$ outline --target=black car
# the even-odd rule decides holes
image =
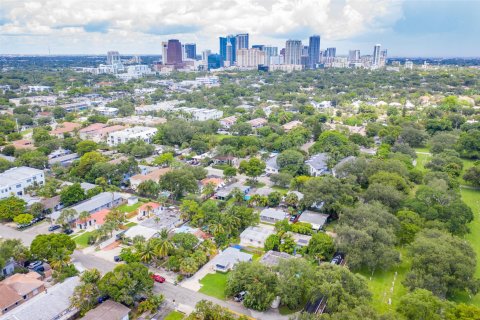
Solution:
[[[119,262],[123,260],[122,259],[120,256],[114,256],[114,260],[115,262]]]
[[[65,234],[69,235],[73,233],[74,231],[71,229],[67,229],[63,231]]]
[[[247,293],[246,291],[243,291],[234,296],[234,301],[238,302],[242,302],[244,299]]]
[[[39,267],[43,265],[43,262],[38,260],[39,261],[35,261],[31,262],[28,266],[28,269],[34,269]]]
[[[53,231],[58,229],[62,227],[59,225],[51,225],[50,227],[49,225],[48,231],[52,232]]]

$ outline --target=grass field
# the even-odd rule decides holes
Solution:
[[[133,222],[127,222],[129,223],[125,224],[126,229],[130,228],[137,225],[137,223]]]
[[[406,255],[406,249],[399,249],[401,255],[402,261],[400,265],[391,270],[385,271],[375,271],[372,276],[372,273],[368,271],[359,272],[366,278],[369,288],[373,295],[372,300],[372,304],[376,310],[382,313],[394,310],[401,297],[406,294],[407,290],[402,284],[410,268],[411,262]]]
[[[202,286],[199,292],[203,293],[210,296],[215,297],[222,300],[226,300],[225,290],[228,274],[221,273],[217,273],[211,274],[207,274],[204,278],[199,281]]]
[[[132,205],[124,204],[118,207],[119,210],[123,212],[128,213],[132,212],[138,209],[138,208],[144,203],[139,201],[135,204]]]
[[[92,232],[85,232],[81,234],[73,238],[72,238],[76,243],[78,248],[84,248],[88,247],[88,239],[91,233]]]
[[[185,315],[182,313],[177,311],[173,311],[167,315],[164,319],[165,320],[179,320],[183,319]]]

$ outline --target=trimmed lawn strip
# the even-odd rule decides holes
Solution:
[[[76,242],[77,246],[77,247],[82,248],[88,247],[88,239],[91,234],[91,232],[85,232],[73,238],[72,239]]]
[[[129,213],[134,211],[138,209],[144,202],[140,202],[140,201],[135,204],[132,205],[124,204],[118,207],[118,210],[123,211],[121,212]]]
[[[225,291],[227,281],[228,273],[220,273],[219,272],[212,274],[208,274],[198,282],[203,285],[199,291],[200,292],[210,296],[223,300],[226,300],[226,296]]]
[[[178,311],[173,311],[167,315],[164,319],[165,320],[181,320],[183,319],[185,315],[182,313]]]

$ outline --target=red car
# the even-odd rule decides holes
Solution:
[[[156,282],[160,283],[164,283],[165,282],[165,278],[157,274],[151,274],[151,278]]]

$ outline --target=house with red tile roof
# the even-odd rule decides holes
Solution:
[[[103,209],[101,210],[91,214],[88,218],[84,219],[80,219],[80,218],[75,221],[75,226],[80,229],[97,228],[101,226],[105,223],[106,218],[110,211],[109,209]]]
[[[161,212],[161,206],[159,203],[153,202],[149,202],[140,206],[137,210],[138,215],[146,217],[147,216],[151,216],[157,214],[160,210]]]
[[[49,133],[52,135],[54,135],[60,138],[62,138],[66,133],[70,133],[80,128],[81,128],[81,124],[77,123],[69,122],[64,122],[60,124],[58,124],[56,128]]]

